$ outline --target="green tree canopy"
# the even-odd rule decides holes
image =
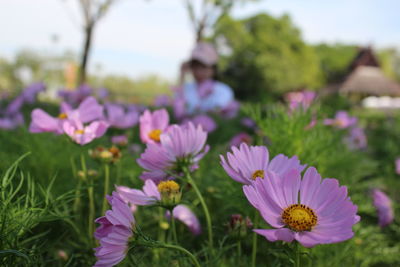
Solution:
[[[233,87],[237,98],[246,100],[265,99],[269,94],[280,93],[305,87],[315,88],[321,85],[322,77],[319,66],[319,60],[313,48],[305,43],[302,39],[300,30],[294,26],[289,16],[285,15],[276,18],[266,14],[259,14],[246,19],[236,20],[228,16],[221,18],[215,28],[213,39],[221,53],[224,55],[221,61],[221,79]]]

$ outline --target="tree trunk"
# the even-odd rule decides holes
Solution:
[[[88,63],[91,46],[93,31],[93,24],[89,25],[85,28],[85,37],[84,48],[83,48],[81,61],[80,68],[79,85],[80,85],[86,82],[87,70],[87,65]]]

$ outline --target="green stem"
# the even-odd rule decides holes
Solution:
[[[196,184],[192,178],[188,169],[185,169],[184,171],[186,176],[189,183],[193,188],[199,200],[205,214],[206,218],[208,233],[209,245],[211,249],[212,252],[213,250],[213,239],[212,224],[210,214],[207,206],[201,193]]]
[[[252,253],[251,262],[251,266],[254,267],[256,266],[257,246],[257,237],[258,237],[257,233],[253,232],[252,241]],[[258,226],[260,217],[258,212],[257,211],[255,216],[254,223],[254,227],[256,228]]]
[[[94,199],[93,186],[92,179],[89,179],[91,178],[87,176],[87,170],[86,165],[85,158],[83,154],[81,154],[81,162],[82,170],[84,175],[84,179],[88,182],[88,189],[87,187],[89,202],[89,207],[88,226],[88,231],[90,243],[93,239],[94,225],[94,214],[95,210]]]
[[[109,192],[110,174],[109,164],[106,163],[104,166],[105,173],[104,188],[104,193],[102,209],[102,214],[104,214],[107,208],[107,201],[106,196]]]
[[[173,215],[173,211],[174,210],[170,209],[171,226],[171,229],[173,238],[173,242],[176,244],[178,244],[178,240],[176,230],[176,226],[175,219]]]
[[[296,267],[300,267],[300,247],[298,242],[296,240],[295,242],[295,257],[294,264],[295,262],[294,266]]]
[[[239,267],[240,266],[241,256],[242,252],[241,239],[238,239],[237,244],[238,261],[238,263]]]
[[[77,171],[75,163],[73,157],[71,156],[70,160],[72,172],[73,172],[73,176],[74,180],[78,179],[78,182],[75,193],[75,198],[73,206],[73,211],[74,215],[77,215],[78,211],[80,206],[81,200],[80,196],[81,192],[82,179],[79,176],[77,179]]]
[[[189,256],[192,261],[194,265],[194,266],[199,267],[201,266],[194,255],[184,248],[176,245],[164,244],[161,246],[164,248],[177,250]]]

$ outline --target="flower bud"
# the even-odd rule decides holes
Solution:
[[[176,206],[180,202],[181,198],[180,186],[174,181],[170,180],[168,181],[163,181],[158,184],[157,188],[161,195],[161,204],[165,206],[170,207]]]

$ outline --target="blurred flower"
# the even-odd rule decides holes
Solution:
[[[358,127],[355,127],[350,130],[350,134],[345,140],[345,141],[349,147],[349,148],[354,150],[357,149],[363,149],[367,147],[367,138],[363,129]]]
[[[289,109],[292,111],[300,107],[301,107],[305,110],[306,110],[310,107],[316,96],[316,93],[312,91],[304,90],[305,91],[295,92],[290,92],[284,95],[286,100],[289,104]]]
[[[243,143],[248,144],[246,145],[251,145],[252,141],[252,137],[248,134],[244,132],[243,132],[234,136],[230,141],[230,145],[231,147],[233,146],[238,147]]]
[[[128,143],[128,137],[125,135],[120,135],[116,136],[112,136],[111,138],[111,142],[116,145],[122,146],[126,146]]]
[[[179,94],[173,99],[173,104],[174,116],[177,120],[181,120],[182,119],[187,115],[186,104],[185,98]]]
[[[222,166],[229,176],[236,181],[245,184],[250,184],[259,178],[269,178],[270,173],[283,174],[293,169],[297,170],[300,172],[304,170],[305,166],[300,164],[300,162],[296,156],[289,158],[280,153],[269,162],[269,154],[268,149],[264,146],[249,146],[243,142],[239,148],[235,147],[231,147],[233,153],[227,152],[227,161],[221,154],[220,157]]]
[[[396,173],[400,175],[400,158],[397,158],[395,161],[395,163]]]
[[[62,123],[67,119],[79,120],[83,123],[87,123],[102,117],[103,115],[103,107],[99,105],[96,99],[92,97],[88,97],[80,104],[78,108],[74,110],[67,103],[62,103],[60,107],[60,113],[57,118],[51,116],[47,113],[41,109],[34,109],[31,114],[31,118],[32,118],[29,130],[31,133],[52,132],[58,134],[63,134],[63,128]]]
[[[58,96],[64,101],[73,106],[80,104],[83,100],[91,95],[93,90],[87,85],[83,84],[74,90],[69,90],[67,89],[58,91]]]
[[[57,251],[57,256],[61,259],[65,261],[69,260],[68,259],[68,255],[65,251],[60,249],[60,250]]]
[[[171,102],[171,100],[169,96],[167,95],[158,95],[154,100],[154,106],[161,108],[162,107],[166,107],[170,106]]]
[[[290,242],[296,240],[305,247],[312,247],[319,244],[325,244],[341,242],[353,237],[352,226],[358,222],[360,218],[357,214],[357,206],[353,204],[347,194],[347,189],[344,185],[340,187],[337,179],[323,179],[321,182],[321,177],[315,168],[311,167],[305,172],[303,180],[298,170],[293,169],[283,174],[272,173],[268,179],[256,179],[252,185],[243,186],[244,193],[250,203],[258,210],[265,221],[273,227],[278,229],[255,229],[254,231],[263,236],[271,242],[279,240]]]
[[[315,116],[313,116],[310,122],[307,126],[304,127],[304,130],[309,130],[313,128],[314,128],[317,123],[317,120]]]
[[[81,121],[74,119],[76,120],[67,120],[63,122],[62,126],[65,133],[75,142],[81,145],[84,145],[91,142],[91,141],[104,135],[109,125],[104,121],[92,121],[89,125],[85,126]]]
[[[378,189],[373,189],[372,191],[373,203],[377,211],[379,219],[379,224],[382,228],[388,225],[393,222],[394,218],[394,212],[392,206],[392,204],[390,199],[385,193]]]
[[[105,216],[98,218],[95,222],[101,224],[96,230],[94,234],[95,238],[99,241],[100,245],[99,247],[95,248],[95,256],[97,257],[97,261],[94,267],[107,266],[114,266],[123,260],[126,255],[128,248],[128,240],[133,236],[132,229],[134,227],[135,221],[130,208],[119,196],[116,192],[113,192],[112,196],[107,196],[108,201],[113,209],[106,211]]]
[[[228,119],[232,119],[232,118],[236,117],[240,109],[240,103],[237,101],[231,101],[230,103],[220,110],[220,112],[221,116]]]
[[[180,221],[187,226],[192,233],[193,235],[197,235],[201,234],[201,226],[199,221],[196,215],[190,210],[188,206],[181,204],[175,207],[172,211],[174,218],[175,218]],[[170,217],[170,213],[168,210],[166,215],[168,219]]]
[[[44,91],[46,87],[45,86],[43,83],[39,82],[40,83],[34,83],[25,88],[23,92],[22,91],[22,96],[25,102],[30,103],[34,103],[39,93]]]
[[[232,214],[230,220],[228,224],[228,231],[239,238],[246,236],[248,229],[252,229],[253,228],[253,224],[248,216],[244,218],[241,214]]]
[[[90,157],[101,162],[108,163],[114,163],[118,161],[122,156],[121,152],[117,147],[113,146],[109,148],[105,148],[101,146],[99,146],[94,149],[90,149],[89,152]]]
[[[24,103],[24,96],[21,94],[9,103],[6,109],[5,115],[11,115],[20,112],[20,110]]]
[[[203,156],[207,153],[209,148],[206,144],[207,137],[207,133],[202,130],[201,126],[196,127],[190,122],[186,125],[182,126],[174,125],[170,126],[169,131],[160,135],[160,144],[148,144],[145,151],[137,161],[140,166],[146,170],[140,177],[142,180],[150,179],[157,181],[163,180],[170,177],[170,173],[181,173],[185,167],[191,170],[198,168],[198,163]]]
[[[11,115],[7,115],[4,117],[0,117],[0,129],[11,130],[16,128],[24,124],[24,120],[23,115],[19,112],[18,112]]]
[[[353,126],[357,124],[357,119],[356,117],[352,117],[345,111],[338,111],[336,114],[334,119],[325,119],[324,122],[325,125],[331,125],[341,129],[344,129]]]
[[[97,95],[98,99],[103,100],[107,99],[109,95],[109,91],[105,88],[101,88],[97,90]]]
[[[146,180],[142,190],[134,189],[129,188],[124,186],[115,186],[118,193],[124,201],[134,205],[142,206],[153,205],[162,200],[162,195],[161,191],[159,187],[162,182],[157,186],[154,181],[150,180]],[[195,214],[185,205],[179,204],[181,205],[176,205],[173,209],[173,216],[177,219],[184,223],[189,228],[192,233],[196,235],[201,233],[200,224]],[[171,182],[176,183],[172,181],[168,181],[164,182],[164,187],[166,183]],[[166,216],[169,217],[171,213],[167,212]]]
[[[255,129],[257,127],[256,122],[252,119],[248,117],[246,117],[242,119],[241,122],[242,125],[251,129]]]
[[[122,129],[126,129],[132,127],[138,123],[139,116],[138,112],[134,111],[129,111],[125,112],[124,107],[116,104],[110,104],[110,103],[105,105],[107,117],[106,115],[106,121],[110,124],[110,128],[111,127]]]
[[[142,146],[139,144],[133,144],[128,147],[128,151],[132,154],[137,155],[135,154],[140,154],[143,150]]]
[[[150,144],[160,143],[160,135],[166,131],[169,125],[169,117],[168,112],[164,109],[160,109],[162,110],[157,110],[152,113],[148,110],[147,110],[141,115],[139,119],[140,123],[140,137],[143,143]]]
[[[183,126],[189,122],[192,122],[195,126],[199,126],[199,124],[202,128],[204,130],[209,133],[214,131],[217,127],[217,126],[214,120],[210,117],[204,114],[201,114],[189,119],[185,119],[182,123]]]

